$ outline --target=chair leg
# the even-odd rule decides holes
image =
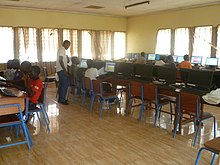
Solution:
[[[156,106],[155,104],[156,109],[155,114],[154,127],[155,129],[156,126],[156,122],[157,124],[158,117],[161,112],[161,110],[162,106]]]
[[[214,138],[216,138],[216,120],[215,116],[213,116],[214,128]]]
[[[170,101],[170,112],[171,124],[173,120],[172,117],[172,112],[173,114],[172,107],[172,103]]]
[[[47,122],[50,123],[50,120],[48,115],[44,107],[43,108],[43,113],[45,114]]]
[[[92,112],[94,102],[95,96],[93,95],[92,94],[91,99],[89,111],[90,112]]]
[[[104,100],[102,100],[101,103],[100,112],[99,117],[101,118],[102,117],[102,113],[104,104]]]
[[[27,131],[27,129],[24,122],[22,122],[22,129],[26,140],[28,145],[28,149],[30,149],[30,145],[31,145],[29,137]]]
[[[138,121],[141,122],[142,117],[142,113],[144,112],[145,105],[144,107],[144,102],[142,102],[142,103],[139,115]]]
[[[86,91],[83,91],[82,97],[82,101],[81,103],[83,106],[85,99]]]
[[[197,156],[196,160],[195,165],[199,165],[198,164],[201,154],[202,150],[206,149],[207,148],[204,147],[200,148],[200,149]]]
[[[180,121],[182,114],[178,114],[177,117],[176,123],[173,124],[175,124],[174,128],[174,132],[173,137],[175,138],[176,137],[176,133],[178,128],[178,125]]]
[[[41,123],[40,117],[38,113],[39,112],[36,112],[38,119],[40,123],[40,126],[42,126],[42,121]]]
[[[211,163],[210,164],[210,165],[214,165],[214,162],[216,155],[214,152]]]
[[[197,145],[196,144],[196,142],[198,135],[198,133],[200,129],[201,125],[201,121],[199,121],[198,127],[196,131],[196,134],[194,140],[193,146]]]

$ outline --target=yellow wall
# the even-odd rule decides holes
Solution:
[[[155,50],[156,38],[157,30],[160,28],[166,28],[187,27],[207,25],[211,25],[215,26],[219,24],[220,24],[220,5],[215,5],[217,6],[213,6],[198,8],[183,10],[167,12],[160,13],[146,16],[129,17],[128,19],[127,34],[127,52],[139,52],[144,51],[147,53],[153,53]]]
[[[102,30],[122,31],[126,31],[127,22],[127,18],[123,17],[97,16],[99,15],[77,14],[73,13],[55,12],[50,11],[34,10],[23,10],[4,8],[0,8],[0,26],[15,26],[13,27],[21,26],[36,27],[63,28],[87,29]]]

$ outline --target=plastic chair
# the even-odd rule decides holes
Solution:
[[[18,145],[22,144],[26,144],[28,145],[28,149],[30,149],[32,143],[32,139],[30,135],[29,131],[25,123],[25,121],[23,115],[23,111],[20,106],[20,104],[6,104],[4,105],[0,105],[0,108],[9,109],[9,108],[13,109],[13,112],[12,112],[9,110],[7,111],[11,113],[6,114],[5,112],[4,116],[0,116],[0,127],[11,127],[15,126],[17,129],[20,127],[22,128],[25,139],[24,141],[15,142],[15,143],[4,144],[0,146],[0,148],[3,148]],[[16,132],[16,136],[17,138],[18,131]],[[26,104],[27,106],[27,103]]]
[[[162,110],[162,106],[169,104],[170,104],[170,108],[171,122],[172,120],[172,102],[166,98],[158,95],[158,89],[156,85],[151,83],[143,83],[143,85],[141,91],[142,92],[141,95],[142,103],[140,112],[139,117],[139,121],[141,121],[143,110],[144,112],[146,104],[148,107],[150,103],[150,108],[151,108],[155,109],[155,114],[154,127],[156,127],[156,124],[160,114]],[[154,104],[154,106],[153,108],[151,104]]]
[[[105,102],[107,102],[108,105],[109,103],[110,102],[108,101],[113,100],[118,103],[118,107],[120,108],[120,103],[119,99],[116,94],[112,93],[114,92],[108,93],[103,90],[103,85],[101,80],[92,80],[91,82],[90,80],[91,88],[90,87],[91,95],[91,102],[89,111],[92,112],[92,110],[94,102],[96,96],[98,96],[101,104],[99,116],[101,117],[102,115],[103,107]]]
[[[220,152],[220,137],[217,137],[217,138],[207,141],[204,145],[204,147],[200,148],[200,149],[197,156],[196,160],[195,165],[199,165],[198,164],[201,154],[202,151],[205,150],[209,151],[213,153],[212,161],[211,161],[210,165],[214,165],[214,161],[217,153],[218,156]]]
[[[47,82],[46,84],[45,82],[44,87],[41,92],[41,94],[38,101],[38,104],[36,105],[40,106],[35,109],[31,110],[30,111],[27,107],[26,110],[26,120],[28,120],[28,116],[31,114],[32,114],[36,113],[39,121],[42,127],[42,123],[40,117],[38,113],[41,113],[46,124],[46,126],[49,133],[50,131],[49,125],[50,121],[48,115],[46,111],[46,98]]]
[[[201,104],[201,96],[198,95],[194,93],[190,93],[185,91],[181,91],[179,96],[178,98],[178,102],[177,107],[178,105],[178,110],[177,121],[174,130],[174,138],[176,137],[177,127],[178,129],[178,124],[181,122],[183,114],[187,114],[193,117],[194,125],[194,129],[196,133],[195,136],[193,146],[195,146],[198,135],[199,130],[201,126],[202,121],[206,119],[213,118],[214,130],[214,137],[216,137],[216,120],[214,115],[208,112],[203,112],[203,110],[201,110],[202,105]],[[198,123],[198,127],[196,130],[196,123]]]

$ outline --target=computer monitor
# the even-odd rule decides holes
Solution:
[[[160,82],[165,82],[167,84],[172,84],[176,83],[177,71],[177,69],[173,68],[166,67],[162,66],[159,66],[157,67],[158,71],[157,76],[157,80],[162,81]]]
[[[201,64],[202,62],[202,56],[192,56],[191,59],[191,63],[194,64]]]
[[[176,62],[181,63],[183,60],[184,62],[184,60],[183,56],[177,56],[177,58]]]
[[[206,66],[210,66],[213,67],[211,66],[216,67],[218,66],[218,62],[219,58],[215,58],[207,57],[206,60],[205,64]]]
[[[87,59],[81,59],[79,66],[81,68],[87,68],[88,67],[87,64]]]
[[[115,64],[117,63],[111,62],[106,62],[105,67],[105,71],[108,72],[112,73],[115,72]]]
[[[174,62],[177,62],[177,56],[175,55],[171,56],[173,57]]]
[[[201,88],[207,90],[205,89],[210,89],[212,84],[213,76],[214,72],[210,70],[197,70],[191,69],[189,72],[187,83],[188,86],[193,86]]]
[[[152,61],[156,60],[156,54],[148,54],[147,59],[148,61]]]
[[[153,65],[141,64],[134,64],[134,74],[136,78],[140,78],[146,80],[153,80]]]
[[[158,61],[160,60],[160,56],[162,56],[160,54],[156,54],[155,60]]]
[[[132,63],[119,62],[121,63],[117,63],[117,73],[120,74],[125,75],[123,76],[128,76],[128,77],[132,76],[134,72],[134,68]]]

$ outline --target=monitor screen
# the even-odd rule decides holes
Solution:
[[[147,60],[152,61],[152,60],[156,60],[156,54],[148,54]]]
[[[212,83],[213,75],[214,72],[210,70],[211,71],[205,70],[195,70],[191,69],[189,72],[187,83],[189,85],[198,87],[206,89],[210,88]]]
[[[166,82],[168,84],[174,84],[176,81],[177,73],[177,69],[165,67],[163,66],[159,66],[158,69],[157,78],[159,81]]]
[[[159,61],[160,59],[160,54],[156,54],[155,60]]]
[[[87,60],[86,59],[82,59],[79,65],[80,68],[87,68],[88,67],[87,64]]]
[[[202,62],[202,56],[192,56],[191,59],[191,63],[194,64],[201,64]]]
[[[153,78],[153,65],[141,64],[134,64],[134,73],[135,77],[147,80],[152,80]]]
[[[177,62],[177,56],[175,55],[171,56],[173,57],[174,62]]]
[[[130,63],[120,62],[119,64],[118,62],[117,69],[118,74],[121,74],[125,76],[132,76],[134,71],[134,68],[132,63]]]
[[[210,66],[218,66],[218,60],[220,59],[216,58],[207,57],[206,60],[205,65]]]
[[[115,72],[115,63],[113,62],[106,62],[105,69],[106,72]]]
[[[183,60],[184,62],[184,60],[183,56],[177,56],[177,58],[176,62],[181,63]]]

